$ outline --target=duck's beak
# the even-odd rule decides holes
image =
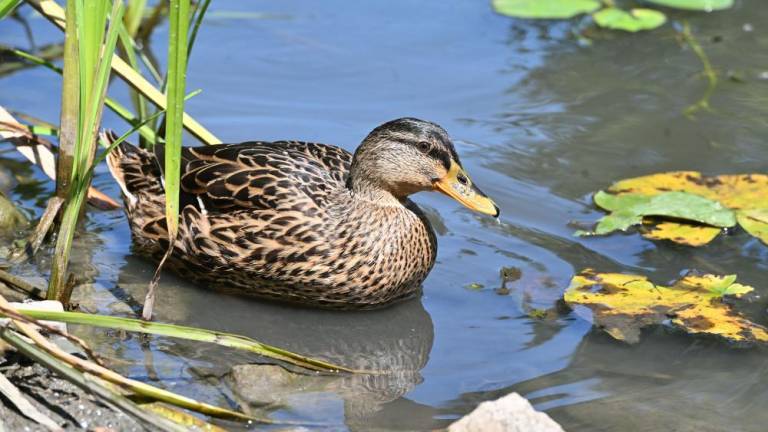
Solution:
[[[441,192],[454,199],[468,208],[478,212],[496,217],[499,215],[499,208],[493,201],[478,188],[473,183],[466,173],[457,162],[452,160],[447,174],[442,178],[438,179],[433,182],[434,189]]]

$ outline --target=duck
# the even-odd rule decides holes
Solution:
[[[479,213],[499,218],[499,208],[471,179],[463,167],[449,134],[437,124],[414,118],[400,118],[377,126],[362,141],[354,153],[334,145],[297,141],[255,141],[182,148],[180,167],[179,229],[176,239],[170,244],[165,216],[165,188],[163,178],[164,147],[157,145],[152,152],[121,141],[107,156],[108,169],[120,187],[136,253],[159,261],[170,245],[173,249],[166,265],[183,278],[220,291],[312,307],[336,309],[373,309],[417,296],[437,257],[437,238],[428,219],[410,196],[421,191],[438,191]],[[107,133],[104,139],[112,143],[117,136]]]

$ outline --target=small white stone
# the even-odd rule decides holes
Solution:
[[[43,301],[33,301],[21,303],[13,302],[10,303],[11,307],[16,308],[23,308],[33,310],[47,311],[60,312],[64,311],[63,305],[59,301],[49,300],[45,300]],[[63,332],[67,331],[66,323],[50,321],[40,321]],[[7,325],[8,321],[7,317],[0,320],[0,325]]]
[[[448,432],[564,432],[561,426],[544,413],[536,411],[526,399],[515,392],[494,401],[483,402],[472,412],[449,426]]]

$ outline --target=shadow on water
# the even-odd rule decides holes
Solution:
[[[262,389],[237,389],[242,383],[232,383],[236,392],[252,393],[256,390],[269,392],[257,401],[279,405],[290,405],[291,410],[313,418],[319,415],[309,410],[326,399],[337,399],[343,404],[343,420],[351,428],[362,426],[388,405],[415,404],[402,397],[423,381],[421,370],[428,362],[434,336],[432,320],[419,299],[410,300],[391,308],[360,312],[321,311],[218,294],[178,279],[170,274],[164,274],[156,312],[158,320],[251,336],[263,342],[356,369],[372,371],[377,373],[339,376],[292,376],[288,383]],[[215,346],[177,341],[165,341],[162,350],[200,365],[195,373],[223,377],[232,365],[255,362],[260,359],[230,350],[223,359],[221,349]],[[118,285],[129,298],[143,298],[149,278],[143,271],[147,263],[140,259],[130,257],[120,273]],[[431,422],[431,409],[423,421]],[[325,420],[331,416],[322,413],[319,418]]]

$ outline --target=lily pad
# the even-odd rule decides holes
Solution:
[[[598,0],[493,0],[492,4],[495,11],[501,14],[521,18],[546,19],[567,19],[585,13],[590,13],[601,7],[601,2]]]
[[[620,9],[611,7],[606,8],[594,13],[592,16],[595,21],[600,27],[631,32],[654,29],[662,25],[666,22],[666,16],[661,12],[655,10],[638,8],[627,11]]]
[[[717,235],[721,233],[722,229],[717,227],[684,224],[672,222],[658,222],[644,218],[644,225],[641,232],[644,237],[654,240],[670,240],[680,244],[697,247],[705,245],[712,241]]]
[[[736,218],[733,212],[715,201],[696,195],[684,192],[663,192],[656,195],[645,195],[637,193],[612,194],[600,190],[594,197],[595,204],[611,212],[599,221],[594,234],[605,234],[618,230],[627,230],[630,226],[642,223],[644,217],[653,216],[658,216],[689,220],[717,227],[730,227],[736,225]]]
[[[703,11],[710,11],[727,9],[733,6],[733,0],[648,0],[648,2],[667,7],[681,9]]]
[[[655,285],[643,276],[614,273],[598,273],[591,269],[585,269],[574,277],[564,295],[564,301],[580,315],[585,315],[614,338],[630,343],[639,342],[641,328],[665,323],[690,334],[702,334],[714,336],[729,342],[748,345],[768,342],[768,329],[747,319],[722,300],[724,296],[737,298],[752,291],[752,287],[736,283],[736,276],[696,275],[690,274],[677,281],[671,287]]]
[[[618,181],[605,191],[613,197],[630,196],[627,200],[638,200],[637,195],[644,195],[650,197],[664,195],[674,192],[683,192],[717,202],[734,213],[737,222],[743,229],[768,245],[768,175],[760,174],[743,174],[712,176],[703,176],[700,172],[688,171],[678,171],[644,176]],[[660,218],[643,217],[644,229],[641,231],[645,237],[656,240],[667,240],[686,245],[697,246],[705,245],[715,238],[720,230],[715,227],[729,226],[686,216],[681,213],[676,214],[659,214]],[[610,202],[606,204],[598,199],[602,192],[598,192],[595,197],[596,205],[610,211]]]

